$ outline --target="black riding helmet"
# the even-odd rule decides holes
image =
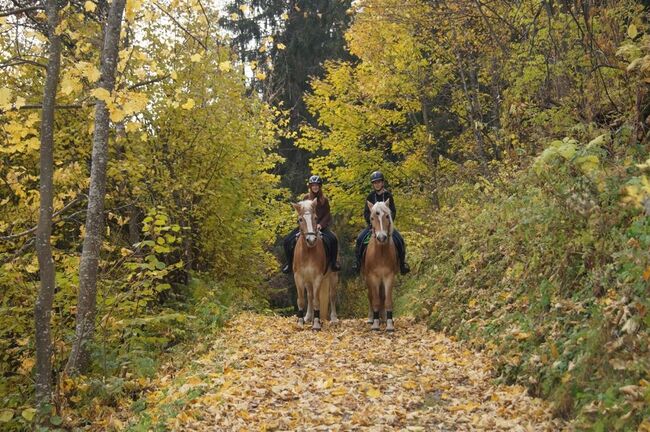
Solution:
[[[315,184],[323,185],[323,181],[321,177],[317,175],[313,175],[309,177],[308,181],[308,185]]]
[[[379,171],[374,171],[371,175],[370,177],[371,183],[377,181],[383,181],[384,179],[384,178],[383,174]]]

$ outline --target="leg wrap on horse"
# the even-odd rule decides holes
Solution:
[[[373,311],[373,320],[377,320],[380,319],[380,312],[378,311]]]
[[[392,311],[386,311],[386,313],[387,319],[391,319],[393,318],[392,313]]]
[[[320,319],[320,310],[314,310],[314,319]]]
[[[302,310],[298,310],[297,313],[297,317],[300,318],[304,317],[304,311]]]

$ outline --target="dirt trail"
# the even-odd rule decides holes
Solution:
[[[567,428],[561,421],[551,418],[549,404],[528,396],[522,387],[493,385],[490,378],[490,361],[480,354],[468,350],[450,339],[403,318],[396,320],[397,333],[371,333],[363,320],[343,320],[335,327],[325,324],[322,333],[296,329],[295,319],[248,314],[243,314],[231,322],[207,353],[194,361],[193,376],[180,376],[165,393],[167,399],[181,398],[193,391],[197,395],[190,398],[180,413],[166,423],[173,430],[357,430],[380,431],[403,430],[447,431],[496,430],[519,431],[558,431]]]

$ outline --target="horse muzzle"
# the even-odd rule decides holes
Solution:
[[[306,234],[305,239],[305,240],[310,247],[315,245],[316,244],[317,236],[314,234]]]
[[[387,242],[388,238],[388,237],[385,232],[380,232],[376,234],[376,238],[379,243],[383,244]]]

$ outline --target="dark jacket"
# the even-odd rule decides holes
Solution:
[[[391,193],[387,190],[380,194],[373,190],[367,197],[366,200],[374,204],[379,201],[385,202],[386,200],[390,199],[389,206],[394,221],[396,217],[396,209],[394,199]],[[368,226],[370,226],[370,210],[367,205],[367,203],[364,203],[364,217],[366,221]]]
[[[319,190],[318,194],[313,194],[310,190],[309,194],[305,195],[303,199],[306,200],[313,200],[314,198],[318,198],[315,211],[317,216],[318,224],[320,224],[323,230],[329,227],[332,221],[330,210],[329,200],[321,193],[323,192]]]

